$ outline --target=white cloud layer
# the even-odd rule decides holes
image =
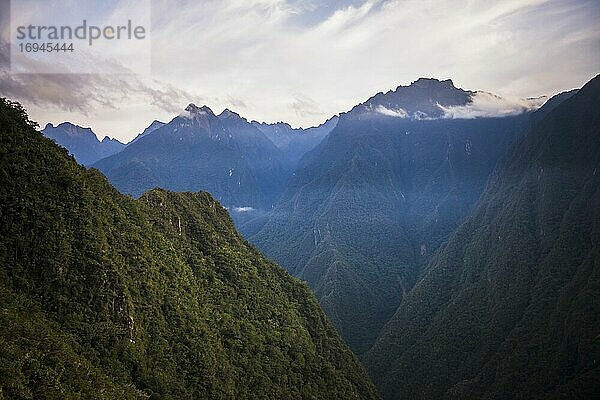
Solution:
[[[538,109],[547,101],[547,97],[544,96],[536,98],[522,99],[501,97],[487,92],[478,91],[471,97],[471,102],[464,106],[455,106],[445,107],[438,104],[438,107],[444,111],[444,118],[457,119],[468,119],[490,117],[502,117],[520,114],[524,112]]]
[[[284,120],[295,126],[314,125],[365,100],[374,94],[407,84],[421,77],[451,78],[457,86],[472,90],[487,90],[507,98],[549,95],[580,86],[600,72],[600,3],[596,0],[476,0],[465,2],[450,0],[333,0],[325,2],[314,0],[152,0],[152,74],[135,76],[136,95],[111,89],[134,78],[119,77],[112,80],[78,79],[73,100],[98,97],[98,93],[109,93],[104,102],[69,104],[54,90],[46,92],[37,79],[19,86],[3,84],[18,78],[0,74],[1,93],[21,101],[40,123],[70,120],[81,125],[91,126],[100,137],[107,135],[124,140],[131,139],[154,119],[169,120],[189,103],[206,104],[217,112],[229,106],[250,119],[270,122]],[[478,100],[477,110],[453,110],[454,115],[484,113],[495,106],[488,99]],[[125,0],[120,14],[136,16],[135,2]]]
[[[254,211],[254,208],[246,206],[244,207],[235,207],[234,206],[233,211],[237,213],[242,213]]]
[[[384,105],[380,105],[376,108],[376,112],[377,112],[383,115],[392,117],[401,118],[406,118],[409,116],[407,112],[403,109],[402,108],[394,109],[389,109],[383,106]]]

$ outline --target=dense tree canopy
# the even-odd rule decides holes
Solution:
[[[97,170],[86,170],[58,146],[38,133],[20,106],[2,98],[0,110],[0,398],[52,398],[277,399],[371,399],[377,396],[363,368],[337,335],[306,286],[266,259],[238,235],[225,209],[205,193],[173,193],[156,189],[136,200],[118,193]]]

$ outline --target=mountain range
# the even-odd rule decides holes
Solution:
[[[427,261],[469,214],[499,160],[533,121],[532,111],[546,99],[507,100],[486,92],[456,88],[451,80],[420,78],[411,84],[373,97],[317,127],[306,130],[296,129],[285,123],[269,124],[248,120],[228,109],[216,116],[210,108],[190,105],[169,123],[154,122],[122,151],[94,164],[120,191],[137,196],[157,186],[178,191],[207,190],[226,206],[243,235],[295,276],[307,281],[343,338],[357,354],[362,354],[372,346],[385,323],[391,318],[404,296],[417,282]]]
[[[507,157],[499,171],[493,175],[482,197],[469,217],[451,236],[425,268],[422,279],[406,296],[364,360],[385,399],[501,399],[516,398],[539,399],[592,399],[600,392],[600,335],[600,155],[600,75],[576,92],[565,93],[549,104],[550,110],[542,109],[532,130],[525,135]]]
[[[327,313],[351,348],[359,354],[369,349],[383,326],[395,312],[403,297],[413,287],[430,257],[467,216],[480,195],[497,163],[528,125],[531,116],[526,112],[510,116],[479,118],[446,118],[444,112],[454,107],[466,107],[474,93],[454,87],[451,81],[420,79],[410,85],[385,94],[378,94],[340,116],[336,127],[323,142],[307,155],[294,173],[274,210],[259,222],[250,221],[240,228],[260,249],[295,275],[308,282]]]
[[[0,99],[0,299],[0,398],[121,399],[301,399],[318,398],[377,399],[376,392],[363,367],[342,341],[307,287],[251,247],[236,231],[225,209],[207,193],[175,193],[156,188],[136,200],[117,192],[97,170],[81,167],[65,150],[41,135],[18,104]],[[198,120],[178,119],[176,123],[187,136],[192,124],[209,124],[201,134],[228,136],[214,119],[197,116]],[[202,110],[190,109],[193,119]]]
[[[281,151],[267,139],[263,133],[238,115],[228,110],[217,116],[206,106],[200,108],[191,103],[183,112],[168,123],[140,137],[119,153],[99,161],[94,166],[104,173],[120,191],[137,196],[154,187],[161,187],[178,191],[208,191],[228,207],[246,207],[266,209],[271,207],[275,200],[278,188],[288,173]]]
[[[456,88],[451,80],[423,78],[385,93],[379,93],[317,127],[297,130],[284,123],[269,124],[250,121],[228,109],[216,116],[208,107],[189,106],[169,123],[156,122],[121,151],[93,164],[122,192],[146,199],[144,192],[157,186],[179,191],[208,191],[227,208],[241,233],[264,254],[307,283],[343,340],[360,357],[384,399],[592,398],[600,389],[598,326],[600,311],[596,300],[600,291],[599,183],[598,179],[600,76],[580,88],[548,98],[509,99],[485,91]]]
[[[93,166],[103,172],[120,191],[137,197],[156,186],[178,191],[208,191],[227,207],[236,221],[242,221],[262,215],[273,207],[288,177],[304,153],[315,147],[337,122],[335,117],[318,127],[307,129],[293,129],[288,125],[250,122],[228,108],[216,116],[208,106],[200,107],[190,104],[183,112],[168,123],[155,121],[121,151],[96,162]]]
[[[73,154],[77,161],[83,165],[89,166],[101,159],[117,153],[125,148],[124,144],[115,139],[111,139],[107,135],[101,142],[90,128],[83,128],[68,122],[64,122],[56,126],[48,123],[43,130],[43,134],[47,137],[53,140],[58,144],[68,149],[71,154]]]
[[[295,168],[303,156],[319,144],[335,127],[338,121],[338,117],[334,116],[318,126],[306,129],[298,128],[292,128],[289,124],[282,122],[271,124],[252,121],[252,124],[257,128],[282,151],[285,159],[290,168]]]

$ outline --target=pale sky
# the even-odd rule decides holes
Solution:
[[[132,139],[155,119],[168,121],[188,104],[207,105],[217,113],[227,107],[250,119],[269,122],[286,121],[295,126],[312,126],[365,100],[376,93],[408,84],[420,77],[451,78],[456,86],[471,90],[484,90],[510,97],[534,97],[553,94],[580,86],[600,72],[600,2],[596,0],[465,0],[336,0],[332,1],[268,0],[152,0],[151,16],[152,72],[134,75],[103,74],[19,75],[10,74],[6,44],[11,33],[6,0],[0,0],[4,3],[0,11],[2,38],[0,45],[0,95],[22,102],[34,120],[40,123],[69,121],[93,129],[100,138],[106,135],[125,141]],[[136,2],[131,0],[112,0],[121,15],[136,16]],[[104,2],[64,0],[98,13]],[[40,0],[42,5],[60,1]]]

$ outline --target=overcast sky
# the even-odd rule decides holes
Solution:
[[[6,43],[11,34],[4,0],[4,4],[0,14],[3,41],[0,45],[0,95],[22,102],[35,120],[41,124],[68,121],[90,127],[102,138],[105,134],[127,142],[156,118],[167,122],[190,102],[208,105],[217,113],[227,107],[249,118],[267,122],[286,121],[295,126],[311,126],[322,122],[332,115],[345,111],[374,94],[408,84],[420,77],[451,78],[458,87],[473,90],[485,90],[507,96],[526,97],[549,95],[580,86],[600,72],[600,2],[596,0],[433,1],[421,0],[337,0],[330,1],[282,0],[152,0],[152,73],[139,75],[104,74],[100,75],[14,75],[9,73]],[[136,16],[136,1],[117,1],[121,15]],[[89,2],[75,2],[96,13],[99,5]]]

